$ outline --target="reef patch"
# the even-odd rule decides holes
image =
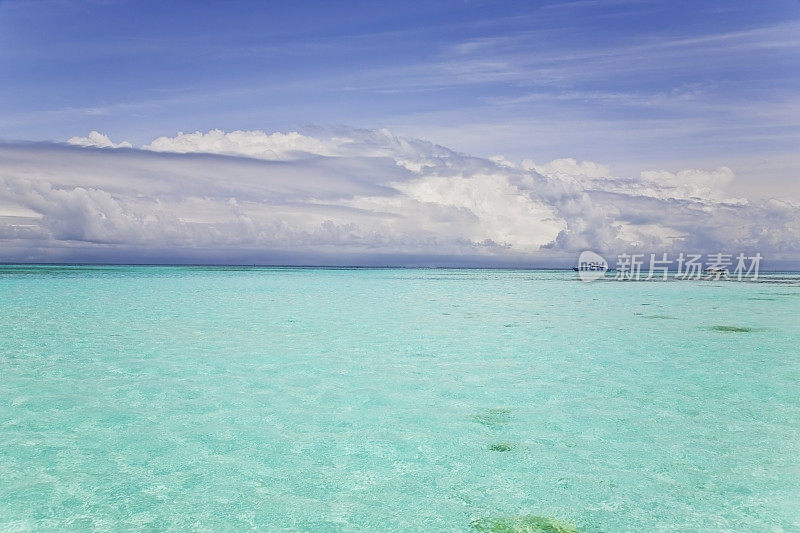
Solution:
[[[473,520],[470,525],[477,531],[484,533],[579,533],[578,529],[571,524],[555,519],[546,517],[531,515],[522,515],[524,516],[510,517],[488,518]]]
[[[741,326],[719,325],[708,328],[714,331],[727,332],[739,333],[759,331],[759,328],[745,327]]]
[[[509,409],[499,408],[487,408],[472,416],[472,420],[475,422],[490,428],[497,428],[501,427],[509,422],[511,418],[511,412]]]

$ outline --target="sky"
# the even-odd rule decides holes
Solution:
[[[585,246],[612,253],[622,250],[728,249],[732,253],[762,249],[777,261],[800,262],[798,215],[800,195],[800,3],[796,1],[657,2],[576,0],[544,2],[166,2],[7,0],[0,5],[0,261],[41,260],[424,264],[557,264]]]

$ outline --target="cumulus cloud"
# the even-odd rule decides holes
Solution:
[[[590,161],[583,161],[579,162],[572,158],[560,158],[538,166],[532,159],[524,159],[521,164],[522,168],[535,171],[545,175],[557,177],[571,177],[604,178],[610,176],[610,170],[608,166],[603,165]]]
[[[181,132],[175,137],[158,137],[142,149],[163,152],[190,153],[208,153],[236,155],[272,160],[289,160],[300,154],[307,153],[330,156],[336,155],[337,140],[325,141],[293,132],[284,134],[280,132],[269,134],[262,131],[237,131],[226,133],[217,129],[206,133],[198,132],[187,134]]]
[[[643,171],[640,175],[642,182],[661,189],[667,196],[686,198],[715,198],[722,199],[720,195],[724,195],[724,189],[733,182],[735,175],[729,167],[720,167],[711,171],[706,171],[694,169],[683,170],[676,173],[665,171]]]
[[[108,136],[93,130],[87,137],[73,136],[67,142],[74,145],[86,147],[113,148],[132,148],[132,143],[125,141],[118,143],[113,143]]]
[[[724,189],[735,179],[731,169],[668,171],[647,170],[634,177],[615,177],[605,165],[565,158],[538,165],[529,159],[516,164],[500,156],[487,159],[469,156],[422,140],[396,137],[386,130],[339,129],[312,134],[214,130],[158,138],[139,149],[113,150],[131,143],[116,143],[96,132],[69,140],[67,144],[0,144],[0,257],[5,260],[115,260],[367,264],[565,264],[578,250],[591,249],[605,253],[624,251],[758,251],[786,259],[800,259],[798,207],[778,199],[761,203],[729,198]]]

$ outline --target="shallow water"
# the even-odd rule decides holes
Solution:
[[[118,267],[3,267],[0,277],[0,529],[272,529],[334,531],[491,530],[492,524],[568,524],[580,531],[800,531],[800,276],[777,274],[757,283],[675,281],[579,283],[571,272],[475,270]]]

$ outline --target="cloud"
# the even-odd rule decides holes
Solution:
[[[563,176],[594,178],[604,178],[610,176],[610,170],[608,166],[603,165],[590,161],[585,161],[579,162],[572,158],[561,158],[539,166],[530,159],[524,159],[521,164],[522,168],[529,170],[534,170],[542,174],[555,177],[565,177]]]
[[[111,141],[109,137],[96,131],[91,131],[87,137],[83,137],[75,136],[70,138],[67,142],[74,145],[86,147],[115,148],[132,148],[132,143],[125,141],[116,144]]]
[[[501,156],[486,159],[469,156],[422,140],[397,137],[385,130],[337,129],[307,134],[253,131],[191,133],[159,138],[138,149],[114,150],[131,144],[114,142],[98,132],[60,144],[1,144],[0,154],[0,258],[4,260],[90,260],[360,264],[563,264],[584,248],[612,254],[622,251],[760,252],[779,259],[800,260],[798,206],[777,199],[763,202],[727,198],[726,188],[734,178],[731,169],[641,172],[637,177],[615,177],[606,165],[563,158],[539,165],[527,159],[517,165]]]
[[[260,131],[236,131],[227,133],[217,129],[206,133],[198,132],[187,134],[180,132],[176,137],[158,137],[142,149],[163,152],[190,153],[207,153],[237,155],[270,160],[286,160],[294,158],[293,154],[312,153],[319,155],[332,156],[336,153],[337,141],[326,142],[315,138],[302,135],[296,132],[284,133],[278,132],[270,134]]]
[[[731,169],[723,166],[711,171],[706,171],[694,169],[683,170],[676,173],[665,171],[643,171],[640,175],[642,182],[650,184],[663,190],[672,197],[681,198],[719,198],[725,188],[733,182],[735,176]]]

